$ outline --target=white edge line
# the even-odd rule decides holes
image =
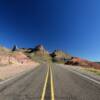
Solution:
[[[92,81],[100,85],[100,82],[87,76],[82,74],[78,72],[69,70],[70,71],[78,75],[90,80],[91,81]]]
[[[50,78],[51,76],[50,80],[51,82],[50,81],[51,85],[51,97],[52,99],[50,100],[55,100],[54,93],[54,86],[53,77],[52,68],[51,67],[53,66],[50,66]]]
[[[76,71],[70,70],[68,69],[70,71],[80,76],[84,77],[85,78],[91,81],[92,81],[100,85],[100,82],[94,79],[89,77],[90,77],[82,74],[83,74]],[[65,69],[67,69],[66,67]],[[64,68],[64,67],[63,67]]]

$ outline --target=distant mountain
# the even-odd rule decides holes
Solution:
[[[44,61],[51,61],[51,56],[50,56],[48,51],[47,51],[43,45],[38,45],[32,48],[20,48],[19,51],[23,52],[25,54],[30,58],[34,60],[39,62]]]
[[[8,64],[9,62],[9,57],[13,60],[10,62],[14,63],[12,62],[18,62],[22,61],[20,62],[25,62],[24,59],[24,58],[28,60],[27,61],[33,60],[35,61],[42,62],[46,62],[50,61],[58,63],[60,63],[68,65],[75,65],[79,66],[88,67],[99,68],[100,70],[100,63],[93,62],[83,59],[82,59],[78,57],[73,56],[60,50],[55,50],[51,53],[48,52],[43,45],[38,45],[32,48],[17,48],[17,47],[15,44],[11,50],[1,46],[0,49],[0,61],[4,61],[3,63],[5,62],[4,59],[8,59],[7,62],[8,60]],[[20,60],[19,57],[17,55],[21,56],[20,57]]]
[[[45,49],[43,45],[38,45],[33,49],[33,53],[34,51],[37,55],[41,56],[45,55],[49,55],[49,52]]]
[[[62,63],[64,63],[72,58],[72,56],[63,52],[64,51],[58,50],[56,50],[50,54],[52,58],[52,61]]]
[[[100,63],[92,62],[93,61],[88,61],[88,60],[77,57],[71,55],[63,52],[64,51],[58,50],[56,50],[50,54],[52,58],[52,61],[58,63],[60,63],[68,65],[74,65],[86,67],[90,67],[100,69]]]
[[[33,48],[20,48],[19,50],[26,53],[34,53],[40,56],[45,55],[45,54],[49,55],[48,51],[45,49],[43,45],[38,45]]]

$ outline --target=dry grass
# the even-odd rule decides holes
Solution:
[[[84,70],[86,70],[90,72],[92,72],[98,75],[100,75],[100,69],[88,68],[84,68]]]

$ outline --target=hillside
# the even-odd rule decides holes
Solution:
[[[60,63],[68,65],[76,65],[86,67],[90,67],[100,69],[100,64],[95,62],[93,62],[77,57],[75,57],[69,54],[62,52],[64,51],[59,50],[55,50],[51,53],[48,52],[43,45],[38,45],[32,48],[18,48],[15,44],[12,49],[13,50],[9,49],[8,49],[4,47],[0,47],[0,65],[7,64],[19,64],[30,63],[34,61],[41,63],[45,62],[49,62],[47,61],[51,62],[51,61],[53,62]]]
[[[60,63],[64,63],[68,60],[71,59],[72,56],[63,52],[64,51],[58,50],[56,50],[50,54],[52,58],[52,61]]]
[[[0,81],[1,81],[5,80],[9,78],[17,75],[30,70],[38,66],[40,64],[32,60],[28,57],[22,52],[19,50],[15,48],[15,45],[13,49],[10,49],[0,46]]]
[[[23,52],[26,56],[33,60],[37,61],[41,63],[41,62],[50,61],[51,61],[51,56],[50,56],[48,51],[45,49],[43,45],[38,45],[32,48],[20,48],[19,51]]]
[[[28,58],[25,54],[19,51],[13,51],[4,47],[0,47],[0,65],[4,65],[13,64],[21,64],[32,63],[32,60]]]

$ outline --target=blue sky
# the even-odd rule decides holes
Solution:
[[[100,61],[100,0],[0,0],[0,44],[1,44],[8,47],[12,47],[13,44],[17,44],[17,46],[22,47],[33,47],[38,44],[43,44],[50,51],[56,49],[60,49],[71,54],[75,56],[77,56],[91,60],[96,61]]]

